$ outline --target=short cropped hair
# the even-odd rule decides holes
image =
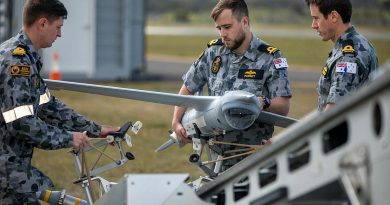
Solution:
[[[308,6],[312,5],[316,5],[319,9],[320,12],[327,18],[329,14],[333,11],[334,11],[338,12],[342,19],[343,23],[348,23],[351,21],[352,11],[352,5],[350,0],[305,0]]]
[[[213,9],[211,13],[211,17],[215,22],[216,20],[222,12],[223,10],[227,9],[231,9],[232,11],[233,16],[235,16],[237,20],[241,20],[243,16],[249,16],[248,8],[246,2],[243,0],[219,0],[218,2]]]
[[[30,27],[34,22],[43,17],[43,18],[47,18],[51,23],[61,17],[65,18],[66,19],[68,13],[64,5],[58,0],[27,0],[24,5],[23,14],[23,25],[27,27]]]

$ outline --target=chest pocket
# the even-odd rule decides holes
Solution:
[[[265,74],[263,69],[259,70],[260,69],[239,69],[235,80],[233,84],[233,90],[241,90],[246,91],[252,93],[256,95],[262,95],[262,92],[264,84],[264,74]]]

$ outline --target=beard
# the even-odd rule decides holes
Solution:
[[[244,32],[240,32],[242,33],[235,39],[231,42],[225,42],[224,40],[224,45],[228,48],[232,50],[235,50],[241,46],[245,39],[245,34]]]

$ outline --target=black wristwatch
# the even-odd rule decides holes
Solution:
[[[263,109],[265,109],[269,108],[271,104],[271,100],[266,96],[262,96],[263,100]]]

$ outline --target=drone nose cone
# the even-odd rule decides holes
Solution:
[[[255,121],[259,115],[261,110],[260,109],[260,105],[258,100],[256,96],[250,93],[243,91],[232,91],[225,94],[222,99],[222,111],[228,124],[235,129],[242,130],[247,128],[251,126]]]

